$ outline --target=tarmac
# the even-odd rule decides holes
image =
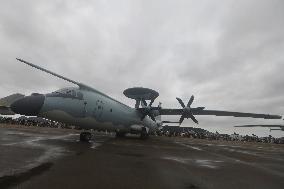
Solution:
[[[95,133],[95,140],[89,143],[83,143],[78,140],[80,131],[64,129],[40,128],[8,125],[0,125],[0,189],[11,188],[35,189],[42,188],[54,189],[71,188],[116,188],[120,189],[133,188],[182,188],[186,189],[203,188],[255,188],[259,189],[266,188],[280,189],[284,188],[284,145],[247,142],[220,141],[184,138],[180,137],[150,136],[148,140],[142,140],[133,135],[123,138],[115,138],[114,134],[100,133]]]

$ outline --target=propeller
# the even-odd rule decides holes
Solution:
[[[141,121],[147,116],[149,116],[152,120],[156,122],[155,116],[157,116],[157,112],[160,108],[160,106],[156,107],[152,107],[152,105],[155,99],[152,99],[149,104],[148,106],[147,103],[145,99],[143,99],[141,100],[143,107],[142,109],[141,107],[142,118],[141,116]]]
[[[191,110],[191,107],[190,107],[194,100],[194,96],[192,95],[186,106],[185,105],[184,103],[180,98],[176,97],[176,98],[182,107],[183,109],[183,111],[179,121],[180,125],[184,120],[186,117],[187,119],[190,118],[197,124],[198,124],[198,121],[194,116]],[[199,108],[203,108],[204,109],[203,107],[199,107]]]

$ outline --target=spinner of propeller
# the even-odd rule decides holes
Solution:
[[[198,124],[198,121],[193,114],[191,106],[194,100],[194,96],[192,95],[187,104],[186,106],[183,101],[180,98],[176,97],[176,98],[182,107],[183,108],[181,116],[179,120],[179,124],[181,125],[185,118],[188,119],[190,118],[191,120],[197,124]],[[156,121],[155,117],[158,115],[159,115],[159,110],[161,109],[161,105],[160,103],[158,107],[152,107],[152,105],[155,99],[152,99],[148,106],[146,100],[143,100],[142,98],[141,102],[143,105],[142,112],[141,110],[142,115],[141,120],[142,120],[147,116],[148,116],[154,121]],[[195,109],[202,110],[205,108],[203,107],[199,107],[195,108],[192,109]]]
[[[197,124],[198,124],[198,121],[193,114],[191,108],[191,104],[192,104],[194,100],[194,96],[192,95],[186,106],[185,105],[184,103],[180,98],[176,97],[176,98],[182,107],[183,109],[183,111],[179,121],[179,125],[180,124],[184,121],[185,117],[187,120],[188,118],[193,119],[191,120]]]
[[[159,115],[159,112],[158,112],[161,107],[160,108],[160,104],[158,107],[152,107],[152,105],[155,99],[152,99],[149,104],[148,106],[146,100],[142,99],[141,102],[143,103],[144,107],[142,108],[142,112],[141,112],[142,114],[141,121],[147,116],[148,116],[154,121],[156,121],[155,117]]]

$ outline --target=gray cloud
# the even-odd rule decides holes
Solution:
[[[193,93],[196,97],[195,106],[205,106],[210,109],[222,109],[227,110],[282,114],[284,110],[283,95],[284,41],[284,3],[280,0],[263,0],[221,1],[215,2],[207,0],[201,1],[129,1],[82,1],[60,0],[51,2],[42,0],[36,1],[11,0],[0,2],[0,63],[1,68],[0,77],[0,95],[4,96],[17,92],[28,94],[34,91],[43,92],[49,92],[61,87],[70,86],[70,84],[35,70],[15,61],[16,56],[26,59],[63,75],[90,85],[130,105],[134,105],[132,101],[123,96],[122,91],[128,87],[139,86],[149,87],[157,90],[160,94],[159,100],[166,107],[175,107],[179,106],[175,99],[177,95],[186,101]],[[229,128],[234,130],[231,126],[235,123],[276,123],[276,121],[230,118],[200,117],[200,126],[210,129]],[[191,121],[186,121],[184,125],[192,125]]]

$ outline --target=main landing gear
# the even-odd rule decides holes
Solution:
[[[140,135],[140,138],[143,139],[145,139],[149,137],[149,135],[148,130],[144,127],[143,126],[142,131]]]
[[[148,133],[143,133],[143,131],[140,135],[140,138],[142,139],[146,139],[150,136],[149,135]]]
[[[82,132],[80,135],[80,141],[83,142],[89,142],[92,138],[92,134],[89,132]]]
[[[125,132],[121,132],[117,131],[116,133],[116,137],[119,138],[125,137],[126,133]]]

